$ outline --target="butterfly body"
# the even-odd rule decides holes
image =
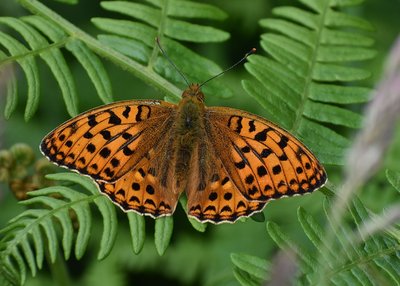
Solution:
[[[189,176],[194,149],[197,149],[202,137],[204,138],[205,134],[205,113],[204,96],[197,84],[192,84],[183,94],[177,109],[175,124],[171,132],[174,136],[175,146],[175,155],[176,159],[175,166],[175,173],[176,185],[183,190],[185,190],[187,179]]]
[[[183,93],[181,101],[177,105],[157,100],[137,100],[117,102],[90,110],[64,123],[48,134],[41,143],[41,150],[52,162],[91,177],[99,187],[100,191],[125,211],[134,211],[140,214],[155,217],[170,215],[174,212],[180,195],[185,191],[188,201],[188,214],[202,222],[233,222],[240,218],[261,211],[268,201],[282,197],[309,193],[323,186],[326,181],[326,174],[322,166],[311,152],[298,140],[288,132],[261,117],[240,110],[224,107],[205,107],[204,96],[198,84],[192,84]]]

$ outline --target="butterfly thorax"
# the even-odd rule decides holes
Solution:
[[[177,188],[181,189],[185,187],[187,179],[189,174],[194,150],[196,150],[202,136],[205,136],[204,131],[204,117],[205,107],[203,102],[204,98],[204,94],[200,90],[199,85],[193,84],[183,93],[182,98],[178,106],[178,109],[175,128],[175,146],[174,146],[176,162],[175,167],[175,175]]]

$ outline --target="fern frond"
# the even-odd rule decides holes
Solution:
[[[251,255],[243,254],[231,253],[231,261],[235,266],[234,271],[234,275],[241,285],[245,286],[250,285],[255,285],[253,286],[262,285],[263,281],[268,281],[269,279],[271,267],[270,263],[265,260]]]
[[[100,261],[110,253],[115,242],[118,223],[114,206],[108,198],[100,193],[92,180],[74,173],[59,173],[46,176],[50,179],[63,181],[80,185],[85,189],[85,193],[63,186],[53,186],[28,193],[33,197],[20,203],[30,208],[12,219],[6,227],[0,230],[0,273],[7,277],[7,281],[21,281],[22,285],[26,279],[28,267],[34,277],[37,270],[42,268],[45,255],[45,251],[49,253],[50,263],[55,262],[59,246],[58,241],[59,234],[61,230],[61,245],[65,260],[69,259],[73,246],[76,259],[80,259],[86,251],[90,237],[93,215],[89,206],[94,203],[102,216],[103,226],[99,252],[97,257]],[[156,220],[155,229],[155,244],[158,254],[163,255],[169,245],[173,228],[173,217],[165,217]],[[135,254],[142,250],[145,239],[145,222],[144,217],[132,212],[127,213],[131,234],[132,247]],[[71,218],[71,211],[75,215],[80,227],[75,231],[73,225],[74,215]]]
[[[391,170],[386,170],[386,176],[388,180],[388,181],[400,194],[400,172]]]
[[[163,56],[159,56],[159,49],[155,44],[155,37],[161,37],[161,43],[171,59],[183,73],[190,76],[189,80],[195,82],[201,82],[222,71],[215,63],[197,54],[183,45],[178,41],[202,43],[209,42],[220,42],[229,38],[229,34],[213,27],[190,23],[189,19],[201,19],[222,20],[227,16],[222,10],[207,4],[177,0],[162,1],[156,0],[147,0],[151,4],[146,4],[122,1],[101,1],[101,6],[106,10],[119,13],[132,18],[128,20],[123,20],[107,18],[93,18],[92,22],[100,29],[108,33],[99,35],[99,40],[125,55],[141,62],[168,80],[179,86],[186,83]],[[216,81],[204,87],[205,92],[225,97],[230,96],[231,91]],[[170,97],[166,99],[176,101],[178,97]]]
[[[20,48],[16,50],[11,48],[10,44],[2,43],[13,57],[13,58],[3,58],[3,64],[16,58],[21,58],[18,62],[21,66],[26,74],[28,87],[28,101],[26,106],[25,119],[29,120],[36,110],[39,102],[39,89],[40,81],[36,65],[36,56],[39,56],[47,64],[55,78],[59,86],[65,101],[68,113],[73,116],[78,114],[78,106],[77,93],[74,80],[63,54],[60,49],[64,46],[74,55],[86,70],[96,88],[101,99],[106,103],[112,102],[111,90],[111,86],[105,70],[97,56],[91,51],[81,42],[75,42],[58,26],[49,21],[37,16],[29,16],[19,19],[4,17],[0,17],[0,24],[4,24],[13,29],[21,35],[28,44],[30,48],[27,48],[9,35],[7,35],[9,42],[13,41]],[[38,87],[33,91],[29,92],[32,82]],[[26,61],[25,68],[20,61]],[[29,66],[33,71],[28,73]]]
[[[324,280],[328,283],[339,285],[378,285],[386,281],[387,285],[398,285],[400,281],[400,263],[397,258],[400,252],[400,246],[399,242],[389,235],[377,234],[363,240],[356,240],[349,234],[353,233],[347,225],[343,225],[336,233],[336,245],[324,246],[324,232],[317,220],[300,207],[298,210],[298,217],[304,232],[315,247],[316,251],[305,251],[282,232],[279,226],[274,223],[269,222],[267,226],[268,233],[277,244],[281,248],[295,253],[300,272],[298,280],[303,281],[301,285],[309,285],[315,282],[322,267],[327,267],[329,270]],[[359,226],[370,217],[362,203],[358,200],[355,200],[351,209],[354,224]],[[318,264],[317,261],[318,254],[323,256],[323,265]],[[356,235],[357,230],[353,231]],[[324,207],[328,207],[327,203]]]
[[[63,250],[65,259],[69,259],[73,245],[75,245],[75,255],[79,260],[86,250],[90,235],[92,223],[92,214],[90,208],[90,203],[94,203],[103,217],[103,232],[100,242],[100,248],[97,259],[102,259],[110,253],[115,241],[117,230],[117,224],[116,213],[113,205],[106,197],[101,195],[90,179],[82,177],[76,174],[65,173],[48,176],[52,179],[63,180],[83,186],[89,194],[79,192],[65,186],[53,186],[29,193],[33,197],[20,203],[30,208],[18,216],[12,219],[6,227],[0,231],[2,237],[0,243],[0,260],[3,265],[0,271],[10,273],[24,283],[27,270],[26,263],[34,277],[37,270],[42,268],[45,250],[49,253],[50,262],[54,263],[58,250],[58,230],[62,232],[61,246]],[[76,216],[79,225],[75,242],[73,223],[71,216],[71,209]],[[32,208],[37,205],[41,205],[40,209]]]
[[[346,105],[368,101],[370,89],[353,85],[354,81],[364,80],[371,75],[368,71],[350,65],[354,62],[369,60],[377,54],[370,47],[374,40],[363,34],[373,29],[367,21],[340,11],[343,6],[356,4],[360,1],[310,1],[300,0],[305,8],[287,7],[279,7],[271,10],[275,18],[261,20],[260,25],[270,31],[261,36],[261,46],[269,56],[252,55],[244,66],[254,78],[242,82],[244,89],[262,105],[270,118],[301,138],[318,156],[324,164],[343,164],[343,152],[349,145],[349,141],[335,130],[334,126],[354,128],[360,128],[362,119],[361,115],[349,109]],[[332,124],[327,127],[324,123]]]
[[[211,5],[177,0],[164,1],[152,0],[148,5],[121,1],[105,1],[100,4],[106,10],[121,13],[140,21],[100,18],[95,18],[91,21],[98,27],[110,34],[98,36],[98,40],[78,28],[36,0],[21,0],[20,3],[36,15],[18,18],[0,17],[0,24],[7,26],[23,37],[24,43],[17,36],[0,31],[0,45],[5,49],[0,51],[0,67],[16,62],[22,69],[27,79],[28,93],[25,114],[25,120],[30,119],[38,107],[40,94],[40,82],[37,59],[38,56],[46,63],[58,83],[69,114],[73,116],[78,114],[78,99],[74,78],[65,59],[65,50],[72,54],[86,71],[100,98],[105,103],[113,102],[111,84],[106,71],[99,57],[108,59],[141,79],[165,92],[169,100],[178,100],[180,89],[174,86],[183,82],[164,57],[158,55],[159,50],[155,42],[155,36],[161,37],[163,45],[170,57],[185,74],[190,74],[191,80],[201,82],[221,71],[215,63],[202,57],[178,42],[219,42],[227,39],[229,34],[219,29],[209,26],[195,24],[187,21],[191,19],[201,19],[222,20],[227,16],[223,11]],[[14,76],[8,84],[8,94],[5,114],[8,118],[16,106],[17,93]],[[223,87],[221,83],[213,82],[204,90],[217,95],[226,97],[231,95],[231,91]],[[67,1],[72,5],[76,1]]]

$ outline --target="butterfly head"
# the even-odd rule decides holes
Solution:
[[[202,91],[201,90],[201,85],[199,84],[190,84],[188,88],[183,92],[182,97],[183,99],[190,98],[191,100],[195,100],[199,101],[203,103],[204,101],[204,95]]]

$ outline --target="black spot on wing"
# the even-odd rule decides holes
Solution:
[[[113,111],[109,110],[108,111],[109,115],[110,113],[110,117],[108,123],[110,124],[117,125],[121,124],[121,120]]]
[[[286,136],[282,135],[279,142],[278,143],[279,147],[282,149],[286,147],[289,139]]]
[[[267,138],[267,132],[269,131],[268,128],[265,129],[257,133],[254,137],[255,140],[258,141],[265,141]]]
[[[128,118],[129,116],[129,112],[130,114],[131,108],[128,106],[126,106],[125,109],[122,114],[125,118]]]
[[[93,138],[93,134],[88,131],[83,135],[84,138],[89,139]]]
[[[276,175],[280,173],[281,173],[282,170],[280,165],[275,165],[277,166],[274,166],[272,170],[274,175]]]
[[[254,120],[250,120],[249,123],[249,132],[254,132],[256,130],[254,122]]]
[[[216,192],[212,192],[211,194],[210,192],[209,199],[209,200],[214,201],[218,198],[218,196]]]
[[[100,130],[100,135],[102,135],[103,139],[108,140],[111,138],[111,133],[107,130],[102,130],[101,132]]]
[[[86,150],[90,153],[94,153],[96,150],[96,148],[94,144],[90,143],[86,146]]]
[[[93,127],[97,125],[99,123],[96,120],[96,116],[93,114],[92,114],[88,116],[88,125],[91,127]]]
[[[134,183],[133,182],[131,186],[132,188],[132,189],[136,191],[140,190],[140,184],[139,184],[135,182]]]
[[[106,158],[111,154],[111,150],[109,148],[105,147],[99,152],[99,153],[101,157]]]

